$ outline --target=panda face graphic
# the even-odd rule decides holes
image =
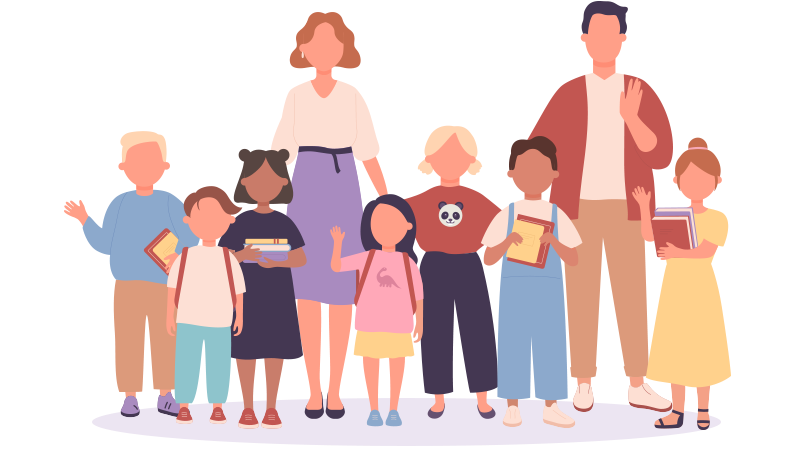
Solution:
[[[454,227],[461,223],[463,216],[463,209],[464,205],[460,202],[453,204],[448,204],[445,202],[439,202],[439,219],[441,223],[447,227]]]

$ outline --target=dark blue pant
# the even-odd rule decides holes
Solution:
[[[424,329],[421,348],[425,392],[429,394],[447,394],[453,392],[453,361],[454,311],[457,311],[462,346],[470,392],[484,392],[497,388],[497,353],[491,306],[481,259],[476,253],[454,255],[437,252],[427,252],[423,258],[420,267],[424,290]]]

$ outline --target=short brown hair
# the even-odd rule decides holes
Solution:
[[[290,55],[290,64],[296,68],[304,68],[311,67],[309,61],[301,56],[300,45],[308,43],[313,38],[316,27],[323,23],[329,23],[334,29],[335,35],[338,40],[344,44],[343,54],[341,59],[335,66],[346,68],[354,68],[360,66],[361,58],[354,45],[354,33],[345,25],[341,16],[335,12],[327,13],[315,12],[309,16],[307,23],[296,35],[297,46]]]
[[[206,198],[213,198],[218,201],[223,210],[228,214],[234,214],[239,212],[242,208],[235,205],[224,191],[218,187],[210,186],[202,188],[188,196],[184,202],[184,210],[186,215],[190,216],[193,208],[197,203],[199,209],[199,201]]]
[[[675,167],[675,175],[677,178],[678,187],[680,187],[680,177],[686,170],[690,164],[694,164],[704,172],[715,177],[715,189],[718,183],[718,178],[721,173],[721,168],[718,158],[707,148],[707,144],[702,138],[693,138],[688,145],[689,149],[682,154],[677,161]]]
[[[536,136],[529,139],[524,139],[516,141],[512,146],[509,161],[509,170],[514,170],[515,168],[517,157],[523,154],[529,150],[535,149],[550,160],[552,170],[557,170],[556,146],[551,140],[543,136]]]

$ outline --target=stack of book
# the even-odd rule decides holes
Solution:
[[[266,262],[266,260],[279,261],[284,261],[288,259],[288,253],[291,249],[287,239],[245,239],[245,247],[252,245],[252,248],[261,251],[261,256],[260,260],[245,260],[244,263],[251,263]]]
[[[681,249],[692,249],[698,247],[693,210],[690,206],[683,208],[657,208],[655,212],[655,216],[652,220],[652,224],[656,249],[667,247],[667,242]]]

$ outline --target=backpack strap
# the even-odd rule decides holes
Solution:
[[[237,301],[237,297],[236,295],[234,283],[230,258],[230,252],[228,248],[222,247],[223,250],[226,269],[228,281],[232,299],[233,305],[235,308]]]
[[[183,278],[186,262],[188,255],[188,247],[183,247],[181,254],[181,263],[180,261],[178,276],[174,301],[176,307],[178,307]]]
[[[375,249],[369,251],[367,259],[365,265],[363,269],[363,274],[359,277],[359,271],[356,271],[357,280],[357,284],[356,293],[354,299],[354,304],[357,305],[362,291],[366,281],[366,275],[367,275],[375,254],[376,250]]]
[[[416,313],[416,308],[417,306],[415,296],[413,280],[410,265],[410,258],[407,253],[403,253],[403,257],[408,286],[412,307],[412,314]]]

